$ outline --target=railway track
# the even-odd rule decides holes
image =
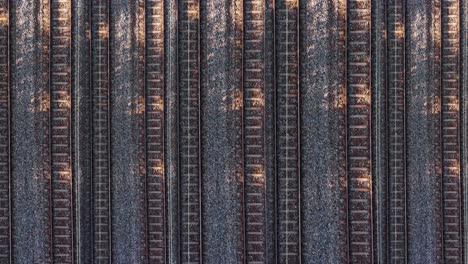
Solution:
[[[91,67],[92,71],[92,141],[92,167],[93,165],[92,174],[93,181],[92,185],[93,227],[93,256],[94,262],[109,262],[111,259],[111,201],[110,193],[111,189],[110,182],[110,121],[109,84],[109,2],[106,0],[93,0],[91,4],[91,35],[92,63]]]
[[[73,214],[71,160],[71,1],[67,0],[52,0],[50,8],[51,20],[50,24],[51,28],[50,53],[50,123],[51,145],[52,190],[52,203],[53,261],[61,263],[73,263]]]
[[[371,116],[370,71],[370,44],[371,38],[370,34],[371,12],[370,0],[350,0],[348,4],[347,24],[348,22],[347,41],[347,134],[348,187],[349,261],[357,263],[373,263],[372,224],[372,193],[371,170],[371,133],[370,120]]]
[[[468,141],[466,140],[468,133],[468,111],[468,61],[468,38],[468,7],[465,5],[460,5],[460,15],[459,19],[460,23],[460,62],[460,90],[461,96],[460,109],[461,121],[460,119],[461,133],[461,155],[462,161],[467,160],[468,150]],[[466,201],[468,201],[468,192],[466,191],[468,188],[468,171],[465,167],[467,162],[462,162],[460,165],[461,171],[463,195],[462,199],[463,203],[462,223],[463,237],[463,246],[462,248],[464,261],[468,260],[468,243],[465,242],[468,241],[468,220],[468,206],[466,206]]]
[[[260,0],[244,1],[244,32],[243,41],[244,45],[243,50],[243,71],[244,85],[243,90],[244,154],[244,179],[245,249],[246,261],[250,263],[262,263],[266,262],[266,186],[264,136],[265,138],[265,86],[264,51],[265,44],[264,40],[265,18],[265,3]]]
[[[459,61],[460,47],[459,42],[460,38],[459,17],[459,2],[454,0],[443,0],[441,8],[442,18],[442,50],[441,54],[442,66],[442,90],[441,94],[442,106],[442,162],[443,184],[443,227],[444,235],[443,239],[444,243],[444,261],[452,263],[462,263],[462,236],[461,206],[460,149],[460,85],[459,81],[460,71]]]
[[[299,195],[300,183],[299,152],[300,154],[299,123],[299,88],[298,77],[299,73],[298,40],[299,33],[298,31],[299,13],[297,0],[278,0],[276,4],[275,27],[275,50],[276,62],[275,67],[276,73],[276,156],[276,178],[277,232],[277,260],[282,263],[299,263],[301,259],[300,224],[300,199]]]
[[[0,263],[41,262],[71,263],[85,261],[108,263],[127,257],[120,249],[130,244],[124,239],[136,237],[146,245],[127,258],[139,257],[154,263],[199,263],[231,258],[248,263],[300,263],[315,259],[331,259],[354,263],[462,262],[467,247],[463,237],[463,175],[465,149],[462,87],[463,58],[460,19],[461,0],[424,0],[422,5],[404,0],[389,0],[373,10],[370,5],[379,0],[311,1],[289,0],[251,0],[228,2],[189,0],[172,1],[146,0],[114,7],[109,0],[84,1],[86,18],[74,19],[72,0],[14,1],[0,0]],[[117,32],[120,16],[146,30]],[[131,198],[111,187],[131,184],[120,180],[143,175],[147,178],[132,179]],[[141,224],[129,232],[124,229],[128,215]],[[84,107],[74,98],[90,91],[90,104]],[[138,203],[136,210],[117,210],[123,199],[129,204]],[[32,22],[24,22],[29,7],[39,10]],[[76,149],[91,151],[91,169],[83,160],[88,154],[75,153]],[[139,106],[137,116],[128,116],[124,109],[128,100],[132,112]],[[307,20],[305,16],[316,16],[327,7],[326,18]],[[139,147],[130,151],[124,162],[120,160],[127,145]],[[373,93],[382,95],[387,101],[373,104]],[[134,163],[138,169],[128,174],[125,165]],[[375,21],[385,21],[379,30],[371,30]],[[72,20],[87,25],[73,31]],[[78,51],[75,47],[87,44],[90,51]],[[374,112],[379,109],[385,117],[381,122]],[[313,200],[317,197],[331,200],[321,204]],[[167,36],[173,36],[177,45],[168,44]],[[133,64],[117,68],[129,58]],[[385,78],[376,87],[371,80]],[[127,84],[139,86],[127,93]],[[128,46],[131,54],[118,54]],[[77,45],[72,42],[81,37],[85,39]],[[378,122],[379,129],[373,130],[373,122]],[[85,181],[75,181],[75,173]],[[75,78],[81,89],[75,91]],[[119,173],[112,183],[113,171]],[[127,6],[133,13],[126,17]],[[376,37],[386,29],[388,34]]]
[[[179,180],[179,194],[180,226],[179,234],[180,248],[180,261],[184,263],[202,262],[201,213],[201,196],[200,133],[200,83],[199,32],[200,28],[199,21],[199,0],[184,0],[178,2],[178,12],[179,20],[178,31],[179,93]]]
[[[147,162],[147,195],[148,211],[147,215],[148,235],[148,254],[150,262],[161,263],[166,263],[166,241],[166,203],[164,157],[164,91],[164,8],[162,0],[153,0],[146,3],[146,118],[147,152],[146,156]]]
[[[11,187],[10,156],[10,92],[9,87],[10,83],[9,50],[9,1],[4,0],[0,2],[0,263],[7,263],[11,261]]]
[[[388,236],[389,261],[393,263],[402,263],[406,262],[406,238],[407,234],[406,227],[406,148],[405,107],[405,15],[404,8],[405,4],[405,0],[391,0],[388,5],[387,21],[388,25],[388,62],[387,66],[388,96],[389,100],[388,109],[388,131],[389,135],[388,148],[388,201],[389,205],[388,220],[389,231]]]

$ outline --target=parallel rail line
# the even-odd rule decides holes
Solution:
[[[74,250],[73,245],[73,214],[71,160],[71,48],[71,1],[67,0],[53,0],[50,4],[51,25],[50,62],[50,93],[51,99],[50,114],[51,120],[50,124],[51,144],[52,191],[51,189],[52,203],[52,236],[53,244],[52,251],[53,261],[61,263],[72,263]]]
[[[372,204],[371,159],[371,130],[370,123],[371,117],[370,68],[371,12],[370,0],[349,0],[348,3],[347,57],[347,132],[348,200],[349,244],[349,261],[355,263],[373,263]]]
[[[442,25],[442,49],[441,54],[442,90],[441,94],[442,106],[442,161],[443,183],[443,221],[444,261],[452,263],[462,263],[462,245],[461,196],[460,159],[461,155],[460,150],[460,89],[459,78],[460,74],[459,59],[460,50],[459,5],[459,1],[453,0],[443,0],[441,5]]]
[[[298,53],[299,17],[298,0],[276,0],[275,29],[275,39],[276,99],[276,170],[277,236],[277,261],[283,263],[300,263],[301,259],[300,224],[300,179],[299,156],[300,150],[299,127],[299,61]]]
[[[427,259],[442,259],[446,262],[462,263],[465,246],[463,215],[462,170],[465,126],[463,93],[461,60],[466,60],[462,51],[460,16],[461,0],[426,1],[433,8],[429,21],[435,22],[415,34],[405,35],[410,26],[425,24],[405,14],[414,10],[407,7],[406,0],[389,0],[380,7],[384,14],[377,14],[375,21],[385,20],[381,30],[372,31],[371,0],[336,1],[344,10],[333,22],[343,26],[335,32],[340,38],[340,68],[347,79],[340,92],[340,126],[344,149],[339,150],[346,174],[336,186],[340,192],[336,202],[342,215],[339,238],[342,258],[354,263],[373,263],[378,258],[393,263],[407,263],[409,254],[416,259],[415,249],[421,248],[408,240],[408,233],[416,240],[422,240],[421,220],[413,217],[422,206],[414,198],[426,197],[415,195],[411,174],[420,171],[418,152],[429,151],[423,155],[431,175],[442,173],[441,177],[424,179],[431,208],[423,210],[434,228],[442,228],[443,233],[432,234],[428,245],[435,248]],[[244,0],[242,12],[243,24],[242,41],[231,41],[234,35],[227,31],[227,47],[236,45],[232,58],[241,65],[231,72],[242,73],[242,123],[236,123],[236,151],[243,148],[243,177],[242,209],[232,210],[243,215],[243,234],[235,252],[243,251],[246,263],[263,263],[274,257],[278,263],[302,263],[301,227],[307,223],[301,223],[301,177],[315,177],[301,174],[301,121],[300,57],[299,0],[273,0],[274,12],[269,19],[265,0]],[[145,125],[145,158],[146,181],[139,193],[146,203],[146,215],[140,216],[146,223],[146,242],[148,262],[167,263],[175,256],[168,252],[169,244],[179,246],[176,263],[203,263],[203,237],[202,196],[201,96],[200,31],[200,0],[182,0],[174,2],[177,12],[177,51],[173,58],[177,63],[177,125],[166,125],[166,81],[165,4],[165,0],[138,0],[138,22],[145,25],[144,35],[138,32],[139,85],[144,89]],[[25,67],[19,76],[36,71],[41,85],[50,76],[50,90],[32,101],[51,105],[39,118],[50,114],[50,123],[41,128],[41,149],[35,152],[51,156],[42,173],[48,176],[50,167],[50,200],[38,202],[40,214],[49,217],[39,229],[47,235],[39,254],[45,254],[44,259],[59,263],[74,263],[81,253],[75,244],[89,240],[93,261],[111,263],[112,259],[111,105],[110,69],[119,66],[110,64],[110,0],[93,0],[87,4],[91,23],[89,73],[91,89],[90,120],[91,129],[92,195],[87,216],[91,217],[92,239],[81,239],[74,214],[72,133],[81,131],[72,124],[72,0],[51,0],[37,5],[42,8],[41,21],[51,31],[35,28],[24,39],[49,40],[49,47],[34,48],[36,60],[31,68]],[[12,164],[18,167],[22,178],[21,167],[10,160],[11,123],[10,96],[10,59],[10,36],[15,37],[18,32],[10,33],[10,5],[12,1],[0,0],[0,263],[10,263],[17,259],[30,258],[31,253],[13,253],[12,244],[13,222],[12,203]],[[175,129],[177,140],[177,203],[175,209],[168,205],[166,174],[166,165],[166,128]],[[381,109],[372,108],[371,58],[376,50],[381,51],[385,71],[375,67],[387,82],[379,95],[385,94],[387,105]],[[379,155],[386,164],[373,166],[388,177],[378,188],[385,186],[377,204],[384,215],[374,218],[372,178],[373,139],[379,152],[381,142],[388,143]],[[274,100],[271,121],[265,104],[269,62],[274,63]],[[381,111],[386,116],[379,125],[377,140],[372,134],[372,110]],[[420,67],[408,54],[421,50],[432,52]],[[388,35],[378,38],[387,48],[372,50],[372,37],[387,28]],[[168,234],[168,214],[174,213],[178,216],[176,235]],[[267,60],[267,33],[272,34],[274,48],[272,60]],[[48,193],[48,177],[32,187]],[[267,177],[266,166],[269,158],[275,161],[272,178]],[[430,85],[423,90],[412,90],[420,80]],[[27,44],[16,48],[22,57],[28,55]],[[267,124],[272,121],[274,140],[269,141]],[[267,181],[274,181],[274,194],[267,194]],[[265,31],[270,18],[274,19],[271,32]],[[421,126],[431,127],[423,133],[414,133]],[[430,105],[433,109],[426,116],[420,113]],[[34,93],[35,83],[28,79],[28,87]],[[275,153],[268,153],[268,143],[273,143]],[[25,100],[15,106],[22,113]],[[411,139],[420,144],[412,151]],[[417,69],[407,73],[407,63]],[[21,89],[21,82],[16,80],[15,89]],[[27,135],[33,135],[35,131],[31,125]],[[30,162],[48,160],[42,156]],[[408,97],[416,104],[405,104]],[[32,29],[29,24],[18,31]],[[420,79],[419,73],[432,75]],[[275,248],[269,252],[270,239]],[[374,237],[373,231],[385,233]],[[416,230],[415,235],[407,231]]]
[[[146,2],[146,105],[146,130],[147,140],[146,144],[147,176],[147,197],[148,253],[149,261],[157,263],[166,263],[166,249],[165,245],[166,229],[166,208],[164,166],[164,55],[164,8],[162,0],[150,0]]]
[[[244,156],[244,172],[245,234],[245,249],[246,261],[250,263],[262,263],[266,262],[266,186],[264,136],[265,138],[265,86],[264,51],[265,44],[264,40],[265,18],[265,5],[264,1],[258,0],[249,0],[244,2],[244,32],[243,41],[244,45],[243,52],[243,88]]]
[[[93,197],[92,201],[93,211],[93,258],[95,262],[107,261],[111,262],[111,216],[110,153],[110,121],[109,56],[109,0],[92,0],[91,22],[92,76],[92,144],[93,148],[92,155],[93,176],[92,193]]]
[[[6,263],[11,262],[12,258],[11,254],[12,250],[11,229],[12,214],[11,207],[11,184],[10,161],[10,91],[9,86],[10,82],[9,51],[9,36],[10,32],[9,23],[9,0],[2,0],[0,3],[0,263]]]
[[[404,27],[405,23],[404,0],[390,0],[388,7],[387,21],[388,25],[388,65],[387,69],[388,91],[388,130],[389,134],[388,173],[388,199],[389,207],[388,218],[389,234],[388,238],[389,262],[406,262],[406,245],[407,241],[406,220],[406,148],[405,107],[405,32]]]
[[[178,2],[178,14],[179,18],[178,33],[178,40],[179,48],[178,52],[179,72],[179,164],[179,189],[180,229],[179,233],[180,249],[180,263],[196,263],[202,261],[201,206],[201,179],[200,136],[200,60],[199,56],[200,50],[200,32],[199,15],[200,5],[198,0],[183,0]]]

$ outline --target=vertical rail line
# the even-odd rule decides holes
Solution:
[[[276,146],[277,213],[277,261],[283,263],[300,263],[301,259],[300,252],[300,199],[299,195],[300,187],[299,148],[299,83],[298,76],[299,72],[298,41],[298,25],[299,21],[298,0],[276,0],[275,28],[276,74]]]
[[[164,56],[165,62],[164,91],[165,101],[164,99],[165,135],[164,147],[165,149],[165,171],[167,216],[167,250],[167,263],[174,264],[179,263],[179,214],[178,200],[179,196],[178,171],[178,97],[178,79],[177,72],[178,66],[177,62],[178,44],[177,40],[178,36],[177,28],[178,24],[178,0],[163,0],[164,24]]]
[[[249,263],[261,263],[266,262],[266,185],[265,162],[265,73],[264,67],[265,43],[265,5],[264,1],[258,0],[248,0],[244,2],[243,69],[243,127],[244,131],[243,135],[244,147],[244,178],[245,242],[246,261]]]
[[[166,263],[166,203],[164,155],[164,89],[164,5],[162,0],[148,0],[146,4],[146,115],[146,126],[147,140],[146,144],[147,174],[147,199],[148,207],[147,218],[148,232],[147,236],[148,242],[148,253],[150,262]]]
[[[92,155],[93,161],[93,235],[94,233],[93,243],[94,253],[93,251],[94,262],[111,262],[111,202],[110,193],[111,189],[110,182],[110,126],[109,121],[110,117],[109,78],[109,4],[108,0],[92,0],[92,7],[91,35],[92,55],[92,139],[93,151]]]
[[[462,132],[461,136],[462,150],[462,162],[461,166],[462,178],[462,195],[463,193],[462,201],[463,201],[462,205],[463,211],[462,220],[463,240],[462,238],[463,245],[462,249],[463,253],[463,258],[464,264],[468,259],[468,186],[468,170],[467,166],[468,154],[468,55],[468,1],[464,0],[460,0],[460,34],[461,48],[460,52],[461,60],[461,76],[460,85],[462,100],[460,104],[462,113],[461,118],[461,122]]]
[[[276,244],[276,197],[275,193],[276,189],[275,170],[276,150],[275,137],[276,133],[275,126],[275,69],[275,0],[264,0],[264,6],[265,10],[264,15],[264,60],[264,79],[265,85],[264,98],[265,104],[264,108],[265,148],[265,179],[266,191],[266,263],[276,263],[276,252],[275,248]]]
[[[51,34],[50,47],[50,95],[51,99],[50,104],[51,161],[52,175],[52,213],[53,253],[53,262],[68,263],[73,263],[73,253],[74,249],[73,244],[73,197],[72,182],[71,125],[71,1],[67,0],[51,0],[50,20]]]
[[[90,13],[91,3],[87,0],[80,0],[76,1],[71,1],[72,11],[72,43],[72,66],[71,70],[72,76],[72,94],[71,98],[72,106],[72,163],[73,167],[72,174],[74,217],[74,260],[78,263],[88,263],[92,262],[92,217],[91,194],[92,190],[91,167],[91,144],[92,138],[91,133],[91,105],[90,72],[91,68],[90,51]]]
[[[388,240],[389,262],[406,262],[406,164],[406,142],[405,137],[406,133],[405,124],[405,30],[405,7],[404,0],[390,0],[388,7],[388,58],[387,71],[388,85],[387,89],[389,99],[388,112],[388,131],[389,135],[388,150],[388,191],[389,197],[388,201],[389,205],[388,219],[389,235]]]
[[[348,204],[349,199],[348,172],[348,144],[347,125],[348,121],[347,118],[348,112],[347,107],[348,101],[347,96],[348,92],[347,89],[348,85],[347,81],[348,75],[347,59],[348,53],[347,46],[348,38],[347,33],[348,29],[347,28],[348,15],[347,9],[348,7],[347,0],[340,0],[338,6],[339,24],[341,29],[339,35],[339,48],[340,46],[339,60],[342,61],[340,67],[342,70],[342,88],[339,94],[341,96],[340,100],[342,104],[342,111],[340,114],[340,123],[343,134],[339,136],[341,146],[340,150],[341,156],[340,158],[344,164],[342,168],[342,177],[340,177],[339,186],[340,194],[339,198],[341,211],[342,220],[340,222],[343,236],[342,239],[343,246],[342,259],[349,262],[349,217],[348,213],[349,203]]]
[[[178,13],[179,19],[178,32],[179,92],[179,159],[180,225],[180,263],[202,262],[201,247],[201,195],[200,190],[201,186],[200,149],[200,86],[199,29],[199,0],[181,0],[178,4]]]
[[[10,160],[10,90],[9,86],[10,82],[9,51],[10,26],[9,13],[9,0],[2,0],[0,3],[0,262],[5,263],[12,263],[11,234],[12,213],[11,210],[11,183]]]
[[[372,78],[371,82],[372,120],[372,156],[373,208],[373,232],[374,263],[385,263],[388,259],[388,231],[387,229],[388,215],[388,162],[388,116],[387,72],[388,66],[387,52],[388,12],[389,1],[371,0],[372,14],[372,50],[371,57],[372,65],[371,74]]]
[[[9,0],[4,0],[0,2],[0,262],[8,263],[12,261],[11,246],[11,184],[10,161],[10,103],[9,72]]]
[[[370,92],[371,76],[370,44],[371,40],[371,4],[369,0],[350,0],[348,4],[347,59],[347,122],[348,136],[347,140],[348,182],[348,192],[349,198],[348,202],[349,240],[350,261],[360,263],[372,263],[373,259],[372,228],[372,193],[371,170],[371,96]]]
[[[461,204],[460,151],[460,117],[459,113],[460,99],[460,65],[459,61],[460,47],[460,39],[459,0],[442,0],[442,58],[442,138],[443,194],[444,222],[444,261],[452,263],[462,263],[462,237]]]

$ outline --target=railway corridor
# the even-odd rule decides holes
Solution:
[[[286,263],[467,263],[468,253],[468,0],[74,0],[0,0],[0,263]]]

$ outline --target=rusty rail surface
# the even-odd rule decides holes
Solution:
[[[50,12],[51,17],[50,44],[50,109],[51,157],[52,179],[52,216],[53,238],[53,262],[69,263],[73,261],[73,209],[71,167],[71,94],[71,1],[60,0],[58,1],[51,1]]]
[[[389,1],[387,18],[388,28],[388,60],[387,64],[388,98],[389,155],[388,162],[388,190],[389,196],[388,200],[389,206],[388,220],[389,228],[389,261],[394,262],[406,261],[407,236],[406,223],[406,147],[405,100],[405,81],[404,77],[405,69],[405,11],[404,7],[405,1],[401,0]]]

